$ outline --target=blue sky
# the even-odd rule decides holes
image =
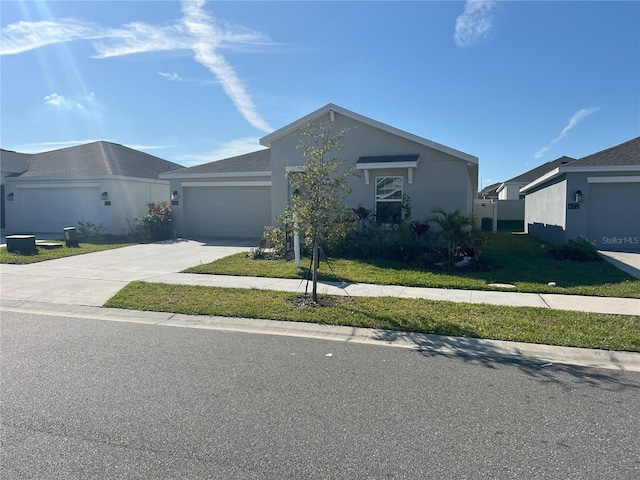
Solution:
[[[508,179],[562,155],[580,157],[640,136],[640,2],[582,1],[468,1],[351,2],[261,1],[42,1],[0,1],[2,36],[0,43],[0,146],[22,152],[44,151],[97,140],[120,143],[188,166],[257,150],[259,138],[331,102],[374,119],[479,157],[481,186]]]

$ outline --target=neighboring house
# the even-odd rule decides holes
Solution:
[[[524,198],[524,195],[520,193],[520,189],[541,176],[560,166],[565,165],[575,160],[575,159],[564,156],[546,163],[504,182],[500,184],[496,191],[499,200],[516,200]]]
[[[7,234],[18,233],[62,233],[65,227],[77,226],[78,221],[87,221],[105,227],[105,233],[119,234],[128,233],[130,224],[147,213],[147,202],[159,200],[169,200],[169,181],[159,179],[159,174],[182,166],[124,146],[103,141],[35,154],[24,154],[0,149],[0,167],[2,186],[2,227]]]
[[[605,250],[623,250],[640,251],[640,136],[622,144],[562,165],[532,181],[520,190],[526,195],[525,210],[525,229],[531,236],[556,244],[562,244],[576,237],[585,237],[595,241],[597,248]]]
[[[497,189],[503,184],[499,183],[496,183],[483,188],[478,194],[478,199],[487,200],[497,200],[498,196]]]
[[[330,103],[312,113],[262,138],[259,142],[268,149],[164,174],[160,178],[170,180],[178,234],[184,236],[238,236],[260,238],[266,225],[278,225],[276,218],[283,214],[292,192],[286,176],[287,170],[299,168],[306,161],[300,148],[301,130],[308,122],[329,122],[336,133],[347,130],[341,142],[344,147],[334,154],[345,161],[345,167],[355,167],[356,174],[348,181],[352,191],[347,200],[353,208],[361,205],[381,215],[398,209],[404,195],[411,199],[412,215],[414,219],[423,220],[432,215],[433,207],[440,206],[449,211],[458,209],[464,214],[471,214],[478,184],[478,158],[473,156],[384,124]]]

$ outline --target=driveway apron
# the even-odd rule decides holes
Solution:
[[[100,306],[130,282],[137,280],[153,281],[154,278],[179,271],[201,263],[207,263],[229,255],[248,250],[252,245],[245,240],[208,241],[202,240],[177,240],[150,244],[138,245],[26,265],[1,265],[0,299],[3,306],[29,301],[75,305]]]

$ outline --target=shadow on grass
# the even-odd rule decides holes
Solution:
[[[640,381],[633,381],[623,378],[624,371],[598,369],[594,367],[583,367],[557,363],[526,355],[516,349],[511,353],[507,353],[488,342],[483,341],[476,338],[465,338],[450,336],[427,335],[418,333],[390,331],[378,331],[374,338],[379,341],[390,342],[402,341],[415,345],[415,350],[425,356],[442,356],[450,358],[458,358],[464,361],[495,370],[505,367],[514,367],[539,382],[556,385],[567,391],[571,391],[574,384],[579,384],[614,392],[629,389],[637,389],[640,393]],[[567,382],[567,375],[572,380]]]

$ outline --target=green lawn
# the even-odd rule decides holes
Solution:
[[[527,235],[508,232],[484,234],[483,253],[495,268],[488,271],[464,271],[456,272],[434,271],[420,271],[412,269],[401,263],[385,260],[357,260],[329,259],[329,263],[322,261],[320,267],[320,279],[328,281],[340,281],[425,287],[490,290],[495,290],[489,283],[505,283],[515,285],[518,292],[551,293],[619,297],[640,298],[640,281],[616,268],[607,262],[579,262],[552,259],[545,253],[552,247],[537,241]],[[211,263],[195,266],[184,271],[191,273],[271,277],[284,278],[303,278],[307,273],[309,258],[302,259],[303,268],[296,269],[293,262],[246,259],[246,254],[240,253]],[[556,287],[547,286],[549,282],[556,282]]]
[[[455,336],[503,340],[624,351],[640,351],[640,316],[627,316],[561,311],[529,307],[509,307],[387,297],[321,297],[331,305],[321,307],[297,306],[292,303],[298,296],[292,293],[250,289],[239,289],[133,282],[123,289],[106,303],[105,307],[171,312],[195,315],[210,315],[308,322]]]
[[[79,243],[79,247],[67,247],[64,240],[56,240],[51,243],[61,243],[62,247],[54,249],[47,249],[37,246],[37,254],[24,255],[8,252],[6,247],[0,248],[0,264],[28,264],[83,254],[90,253],[132,245],[135,243],[125,242],[125,238],[107,236],[97,239],[93,239]]]

